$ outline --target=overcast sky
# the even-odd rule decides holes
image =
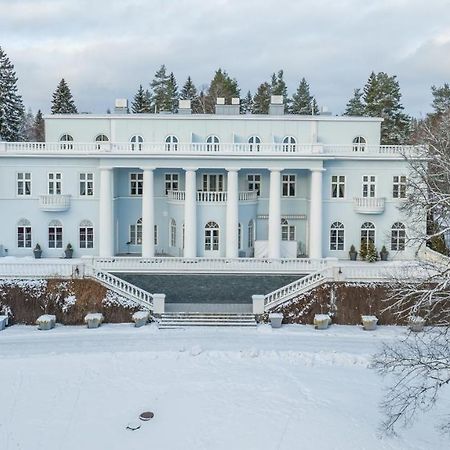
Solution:
[[[253,92],[261,82],[269,79],[272,72],[283,67],[290,92],[294,91],[301,77],[306,77],[319,104],[328,106],[333,113],[341,113],[354,88],[361,87],[372,70],[398,75],[406,111],[414,115],[426,114],[430,109],[430,85],[450,82],[450,0],[82,0],[0,0],[0,44],[15,65],[24,102],[34,110],[49,111],[51,94],[62,76],[68,81],[79,110],[101,113],[112,106],[116,97],[132,97],[141,83],[146,87],[159,66],[164,63],[182,85],[189,73],[198,87],[208,83],[219,65],[239,81],[242,97],[249,88]]]

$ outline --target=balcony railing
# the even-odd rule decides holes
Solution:
[[[225,203],[227,200],[227,191],[197,191],[196,196],[197,202],[208,203]],[[257,191],[241,191],[238,198],[240,202],[257,202]],[[185,191],[168,191],[168,201],[185,201]]]
[[[53,212],[59,212],[68,210],[70,208],[71,200],[71,195],[39,195],[39,207],[42,211]]]
[[[354,211],[361,214],[380,214],[384,212],[385,206],[385,197],[354,197],[353,203]]]
[[[278,143],[260,144],[225,143],[216,144],[196,143],[177,143],[173,144],[159,143],[114,143],[110,142],[82,143],[70,141],[71,142],[0,142],[0,153],[19,154],[68,154],[119,155],[166,154],[197,154],[211,155],[215,154],[264,156],[265,155],[291,156],[296,155],[326,155],[363,157],[367,156],[392,157],[398,157],[425,156],[426,146],[359,145],[350,144],[344,145],[314,144],[282,144]]]

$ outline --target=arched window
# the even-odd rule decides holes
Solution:
[[[142,243],[142,218],[139,218],[136,222],[135,224],[131,224],[130,226],[129,233],[129,243],[132,245],[141,245]]]
[[[32,234],[31,223],[26,219],[21,219],[17,224],[17,248],[32,248]]]
[[[281,220],[281,239],[284,241],[295,241],[295,225],[290,225],[287,219],[283,218]]]
[[[170,236],[170,246],[172,247],[176,247],[176,238],[177,234],[176,221],[172,218],[170,221],[170,230],[169,228]]]
[[[362,136],[356,136],[353,140],[353,151],[361,151],[361,152],[365,151],[366,145],[366,139]]]
[[[260,145],[261,141],[259,137],[257,136],[251,136],[248,140],[249,145],[249,149],[251,152],[254,151],[259,151],[260,149]]]
[[[205,251],[219,251],[219,226],[216,222],[210,221],[205,226],[204,243],[204,247]]]
[[[73,137],[69,134],[63,134],[60,139],[61,140],[59,141],[64,143],[60,145],[60,148],[63,150],[72,150],[73,148],[73,144],[70,142],[73,142]]]
[[[391,250],[396,251],[401,251],[405,250],[406,236],[406,229],[404,223],[397,222],[392,225],[391,231]]]
[[[296,150],[296,139],[292,136],[285,136],[283,140],[283,152],[295,152]]]
[[[88,249],[94,247],[94,234],[93,225],[91,221],[87,220],[83,220],[79,226],[79,247],[82,249]]]
[[[143,137],[139,135],[135,135],[130,138],[131,145],[131,150],[133,151],[138,150],[136,151],[141,151],[142,149],[142,145],[144,141]]]
[[[365,248],[367,251],[369,244],[370,243],[375,244],[375,226],[372,222],[366,222],[362,224],[361,229],[360,235],[361,241],[361,248]]]
[[[166,137],[165,142],[166,143],[165,147],[166,151],[177,151],[178,149],[178,138],[174,135],[170,135]]]
[[[344,250],[344,225],[340,222],[333,222],[330,228],[330,250]]]
[[[213,135],[208,137],[206,141],[207,145],[206,147],[208,152],[213,151],[219,151],[219,144],[220,140],[219,140],[218,136]]]
[[[96,136],[95,140],[98,144],[97,143],[96,147],[98,150],[101,149],[101,143],[104,142],[108,142],[109,140],[109,139],[106,135],[102,134],[100,134]]]
[[[254,221],[255,220],[251,219],[248,224],[248,248],[252,248],[254,247],[255,235],[255,230]]]
[[[52,220],[49,225],[48,230],[48,247],[51,248],[62,248],[63,234],[63,230],[61,222],[58,220]]]

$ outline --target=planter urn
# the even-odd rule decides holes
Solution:
[[[269,316],[270,323],[272,328],[281,328],[282,325],[283,315],[282,313],[270,313]]]

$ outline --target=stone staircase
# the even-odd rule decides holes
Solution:
[[[157,321],[160,329],[180,328],[200,326],[231,327],[256,327],[255,315],[248,313],[211,313],[189,312],[174,312],[170,313],[163,313]]]

